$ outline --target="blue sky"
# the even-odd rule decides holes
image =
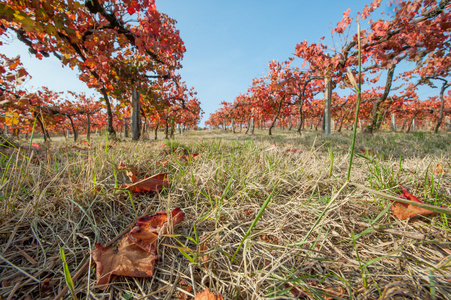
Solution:
[[[322,36],[326,37],[324,41],[328,46],[332,46],[330,30],[342,19],[343,12],[350,8],[352,17],[371,1],[353,0],[344,1],[328,0],[324,1],[290,0],[271,1],[265,0],[258,1],[254,0],[216,0],[210,1],[190,0],[156,0],[157,9],[175,19],[182,38],[186,44],[187,51],[182,62],[183,68],[179,71],[189,87],[193,86],[198,93],[198,97],[205,115],[200,125],[220,106],[219,102],[226,101],[233,102],[235,97],[246,92],[253,78],[261,76],[268,71],[268,62],[274,59],[281,61],[293,56],[296,44],[302,41],[319,42]],[[11,57],[20,54],[25,67],[33,77],[26,86],[30,91],[44,85],[58,91],[82,91],[92,94],[96,92],[88,89],[85,84],[78,79],[77,71],[61,67],[61,63],[54,57],[46,58],[40,61],[27,53],[27,48],[18,41],[2,39],[5,45],[0,47],[1,52]],[[300,65],[301,61],[297,58],[295,62]]]

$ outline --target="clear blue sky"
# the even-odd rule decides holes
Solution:
[[[342,1],[330,0],[322,1],[300,0],[263,1],[249,0],[216,0],[210,1],[190,0],[156,0],[157,9],[175,19],[182,38],[187,48],[180,72],[189,87],[194,86],[205,114],[200,126],[219,106],[221,101],[233,101],[236,96],[247,91],[252,79],[267,72],[267,63],[273,59],[281,61],[293,56],[296,44],[304,40],[317,43],[323,35],[327,38],[323,41],[329,46],[333,46],[330,31],[342,18],[343,12],[350,8],[352,17],[371,1],[353,0]],[[78,80],[77,71],[61,67],[61,63],[54,57],[46,58],[40,61],[27,53],[27,48],[18,41],[2,40],[6,45],[0,47],[1,52],[11,57],[20,54],[26,68],[32,76],[26,87],[31,90],[44,85],[58,91],[84,91],[90,94],[95,92],[86,87],[84,83]],[[389,10],[384,6],[381,10]],[[298,57],[295,61],[300,64]]]

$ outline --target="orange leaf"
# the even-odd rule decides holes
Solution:
[[[391,208],[392,211],[395,217],[402,220],[409,219],[422,215],[424,216],[433,213],[433,212],[426,209],[415,206],[411,204],[403,203],[395,201]],[[399,195],[399,199],[400,198],[406,199],[414,202],[423,203],[416,197],[408,192],[404,187],[400,185],[402,189],[403,193]]]
[[[139,219],[132,230],[121,239],[116,250],[109,247],[104,247],[100,244],[96,243],[92,253],[93,259],[96,264],[96,271],[97,283],[100,289],[106,289],[112,275],[117,275],[139,277],[152,277],[154,268],[155,261],[158,256],[156,241],[159,235],[167,231],[167,222],[168,220],[166,212],[159,212],[152,216],[146,216]],[[183,221],[185,215],[179,207],[172,211],[172,222],[174,225]]]
[[[396,203],[392,205],[391,209],[395,217],[401,220],[411,219],[419,216],[420,215],[424,216],[430,214],[434,213],[433,212],[426,209],[415,206],[414,205],[397,202]],[[408,206],[403,206],[406,205]]]
[[[441,165],[439,164],[437,164],[434,172],[435,174],[439,174],[443,172],[443,169]]]
[[[212,294],[207,287],[205,290],[201,292],[196,294],[194,300],[222,300],[224,299],[222,295],[220,293],[216,295]]]

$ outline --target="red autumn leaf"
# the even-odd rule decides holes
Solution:
[[[222,300],[224,299],[222,295],[220,293],[216,295],[210,292],[208,288],[205,289],[205,290],[201,292],[196,294],[194,300]]]
[[[411,219],[419,216],[420,215],[424,216],[433,213],[432,211],[409,204],[395,201],[395,203],[390,207],[395,217],[401,220]],[[403,193],[399,195],[399,198],[405,199],[420,203],[424,203],[416,197],[408,192],[405,188],[401,186]]]
[[[423,202],[419,200],[419,199],[408,192],[404,187],[400,185],[401,189],[402,187],[403,194],[401,194],[400,193],[399,198],[403,198],[406,199],[420,203],[424,203]]]
[[[112,275],[117,275],[137,277],[152,277],[156,258],[158,257],[156,242],[159,234],[164,234],[167,230],[167,222],[168,220],[166,212],[159,212],[152,216],[147,216],[140,218],[133,229],[126,235],[122,239],[118,244],[117,250],[109,247],[104,247],[100,244],[96,243],[92,253],[93,259],[96,264],[96,271],[97,283],[100,289],[106,289]],[[172,224],[177,224],[183,221],[185,215],[180,208],[175,208],[172,213]]]
[[[127,10],[127,12],[131,15],[135,13],[135,8],[133,7],[128,7]]]

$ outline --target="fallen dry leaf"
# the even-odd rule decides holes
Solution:
[[[364,154],[368,153],[369,154],[376,155],[376,152],[374,150],[366,149],[361,148],[361,149],[358,150],[358,152]]]
[[[208,242],[206,242],[206,238],[207,240],[211,234],[212,233],[204,233],[201,239],[200,245],[199,248],[199,254],[201,255],[199,259],[201,263],[203,263],[207,262],[210,258],[211,257],[207,254],[204,254],[209,251],[208,246]],[[207,264],[203,264],[203,266],[207,269],[208,269],[208,265]]]
[[[154,215],[150,216],[146,216],[139,219],[135,225],[128,234],[131,241],[144,250],[149,252],[156,251],[156,241],[160,233],[167,231],[168,221],[167,212],[159,212]],[[172,211],[172,225],[175,225],[183,221],[185,215],[180,208],[177,208]],[[155,250],[152,248],[153,246]]]
[[[436,174],[441,174],[443,171],[443,169],[441,165],[439,164],[437,164],[434,172]]]
[[[285,151],[288,152],[290,152],[295,153],[299,151],[293,148],[289,148]]]
[[[117,250],[110,247],[104,247],[100,244],[96,243],[92,253],[93,260],[96,264],[96,270],[97,284],[100,289],[106,289],[112,275],[117,275],[137,277],[151,277],[153,274],[154,267],[158,254],[156,242],[159,235],[165,233],[167,229],[168,218],[166,212],[159,212],[152,216],[146,216],[139,219],[132,230],[126,235],[122,239],[118,244]],[[172,224],[174,225],[183,221],[185,215],[179,207],[172,211]]]
[[[390,207],[395,217],[401,220],[411,219],[419,216],[420,215],[424,216],[433,213],[432,211],[412,205],[412,204],[403,203],[395,201],[395,203]],[[400,198],[406,199],[414,202],[423,203],[418,198],[411,194],[402,186],[401,186],[403,193],[399,195],[399,199]]]
[[[201,292],[196,294],[194,300],[222,300],[224,299],[222,295],[220,293],[216,295],[210,292],[208,288],[205,289],[205,290]]]
[[[325,295],[324,298],[326,300],[332,300],[336,298],[348,298],[346,294],[346,290],[344,288],[339,286],[339,287],[334,288],[332,287],[326,288],[326,292],[327,291],[329,295]]]
[[[192,286],[189,285],[186,281],[182,280],[181,280],[178,285],[180,288],[190,293],[192,290]],[[178,291],[178,295],[177,299],[186,300],[187,300],[189,296],[187,294],[180,291]]]
[[[290,292],[294,295],[293,296],[299,299],[310,297],[314,298],[313,297],[312,294],[308,291],[305,290],[298,286],[296,286],[289,282],[288,282],[283,285],[287,288],[290,288]],[[309,282],[305,284],[311,286],[315,286],[318,285],[314,282]]]
[[[147,177],[143,179],[130,184],[124,184],[119,187],[122,189],[126,189],[135,194],[156,193],[161,191],[165,187],[169,187],[169,180],[166,173],[161,173],[150,177]]]
[[[156,162],[156,165],[162,165],[164,167],[170,162],[167,160],[165,160],[163,161]]]
[[[181,159],[183,159],[187,161],[187,163],[190,159],[192,160],[196,160],[198,158],[199,154],[195,153],[196,154],[188,154],[190,155],[185,154],[181,156]]]
[[[112,275],[119,275],[137,277],[152,277],[155,263],[157,255],[143,250],[132,242],[126,235],[119,243],[117,250],[109,247],[104,247],[100,244],[96,243],[92,254],[93,258],[96,263],[96,270],[97,284],[100,289],[106,289]]]

